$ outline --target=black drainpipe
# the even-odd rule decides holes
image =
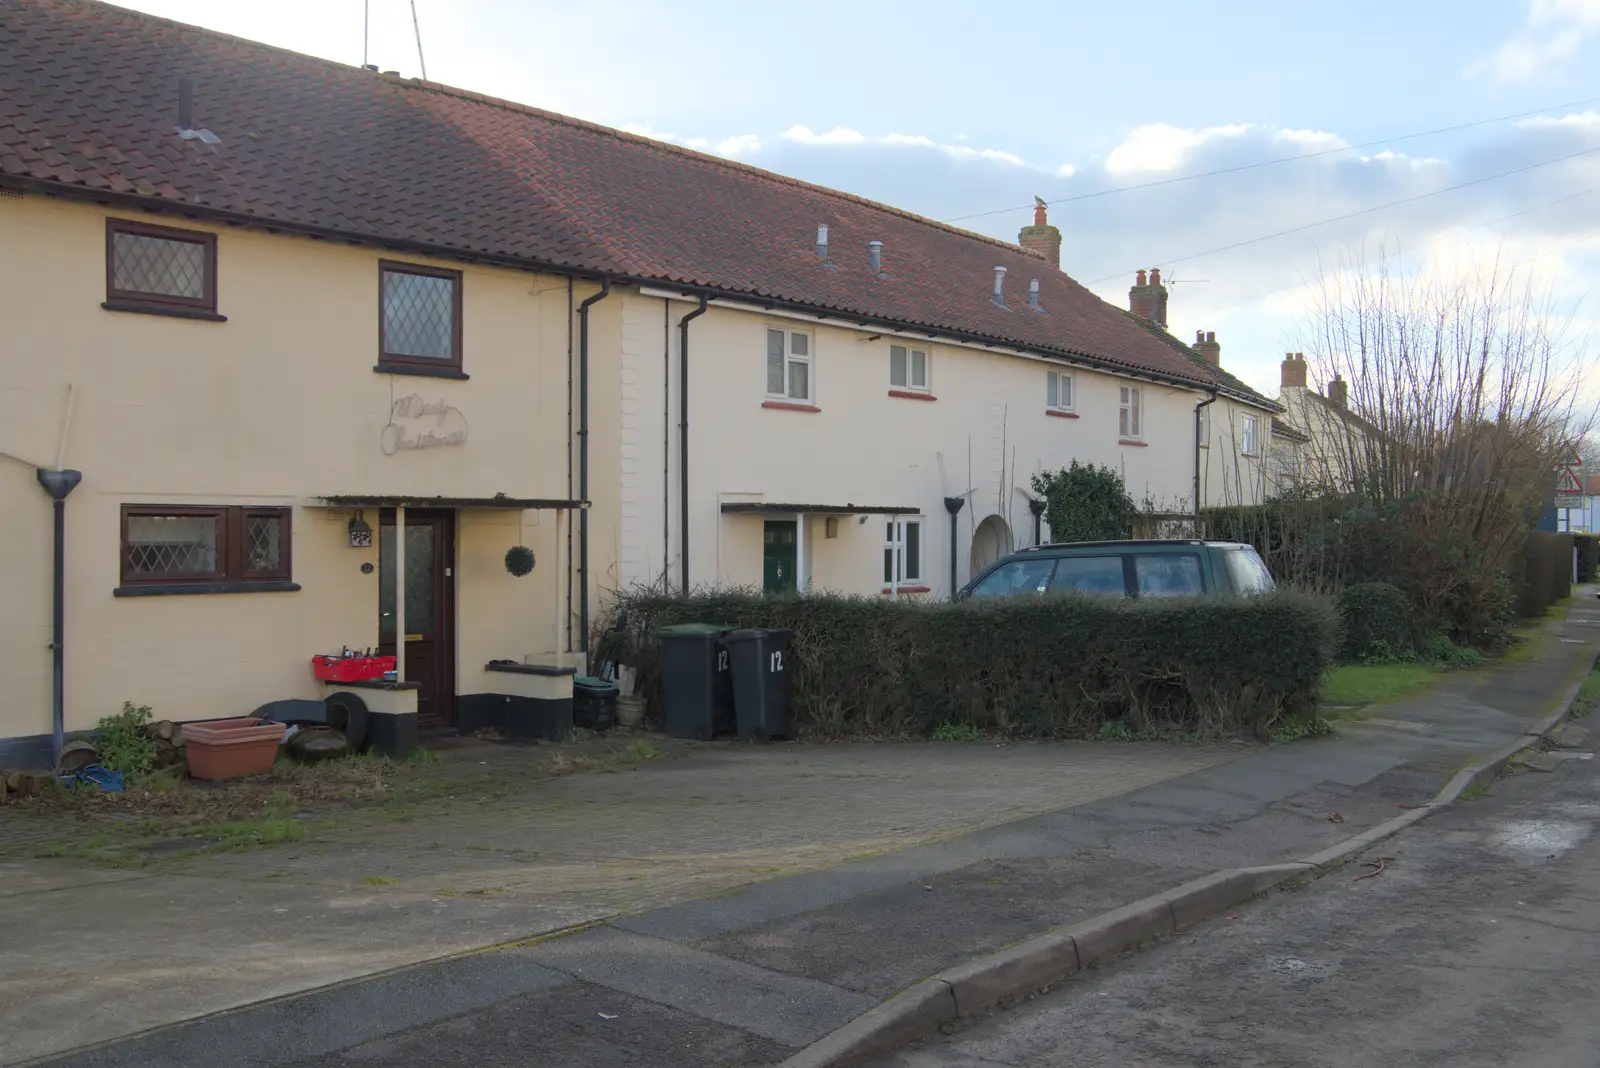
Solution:
[[[688,419],[689,385],[689,323],[707,311],[708,297],[701,295],[698,307],[680,319],[680,522],[681,588],[683,595],[690,593],[689,556],[689,442]]]
[[[950,575],[951,597],[953,601],[958,593],[957,585],[958,563],[958,533],[957,518],[965,503],[965,497],[944,497],[944,503],[950,518],[950,563],[949,567]]]
[[[579,571],[581,581],[580,606],[580,636],[586,657],[589,650],[589,562],[588,421],[589,417],[588,396],[589,307],[608,296],[611,290],[610,280],[602,278],[600,291],[584,300],[579,306],[579,499],[582,503],[580,508]]]
[[[53,620],[51,646],[53,662],[53,759],[59,763],[64,740],[64,586],[65,564],[65,503],[68,496],[81,480],[81,472],[74,470],[58,470],[39,468],[36,472],[38,482],[51,494],[54,504]]]
[[[1212,392],[1207,400],[1197,403],[1195,410],[1194,439],[1194,538],[1201,538],[1201,450],[1199,436],[1203,409],[1216,402],[1218,396],[1217,392]]]

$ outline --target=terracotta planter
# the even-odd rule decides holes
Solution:
[[[182,729],[190,776],[195,778],[217,781],[265,772],[273,766],[285,729],[284,724],[255,718],[242,718],[185,724]]]

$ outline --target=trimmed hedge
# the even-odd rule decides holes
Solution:
[[[1536,618],[1544,615],[1555,602],[1570,596],[1572,584],[1574,538],[1571,534],[1535,531],[1530,533],[1522,549],[1523,571],[1517,606],[1518,613],[1525,618]]]
[[[1576,535],[1574,539],[1578,552],[1578,581],[1583,582],[1595,582],[1597,577],[1597,565],[1600,565],[1600,538],[1592,534]]]
[[[638,668],[641,690],[660,709],[659,627],[686,622],[792,629],[792,714],[799,733],[821,737],[929,735],[937,728],[965,727],[988,734],[1048,738],[1095,736],[1104,723],[1120,721],[1132,727],[1265,734],[1287,714],[1314,713],[1318,686],[1336,645],[1337,621],[1328,601],[1292,591],[1246,599],[1175,599],[1132,601],[1069,597],[925,604],[868,597],[815,596],[775,598],[740,589],[681,598],[652,593],[625,595],[616,604],[608,656]]]
[[[1398,587],[1385,582],[1365,582],[1347,586],[1339,595],[1338,608],[1342,632],[1340,659],[1346,663],[1374,658],[1403,657],[1416,651],[1421,634],[1410,601]]]

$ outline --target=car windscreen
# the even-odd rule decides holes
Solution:
[[[1164,554],[1135,554],[1134,560],[1138,594],[1142,597],[1200,596],[1205,592],[1199,555],[1191,553]]]
[[[1029,558],[1005,562],[978,582],[970,592],[972,597],[1005,597],[1046,593],[1050,587],[1050,580],[1056,561],[1050,558]]]
[[[1269,592],[1275,589],[1275,582],[1254,547],[1244,547],[1223,552],[1224,563],[1234,591],[1242,595],[1251,595]]]

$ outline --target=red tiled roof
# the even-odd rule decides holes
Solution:
[[[389,77],[85,0],[0,0],[0,174],[115,199],[131,195],[187,212],[578,273],[706,288],[1100,361],[1135,372],[1216,387],[1270,403],[1018,247],[852,196],[563,116],[429,83]],[[179,77],[194,78],[194,123],[219,135],[218,145],[182,139],[176,133]],[[834,268],[820,264],[814,251],[817,224],[828,224]],[[990,301],[995,266],[1007,266],[1007,311]],[[868,270],[867,242],[883,240],[884,278]],[[1027,288],[1039,280],[1043,315],[1028,309]]]

